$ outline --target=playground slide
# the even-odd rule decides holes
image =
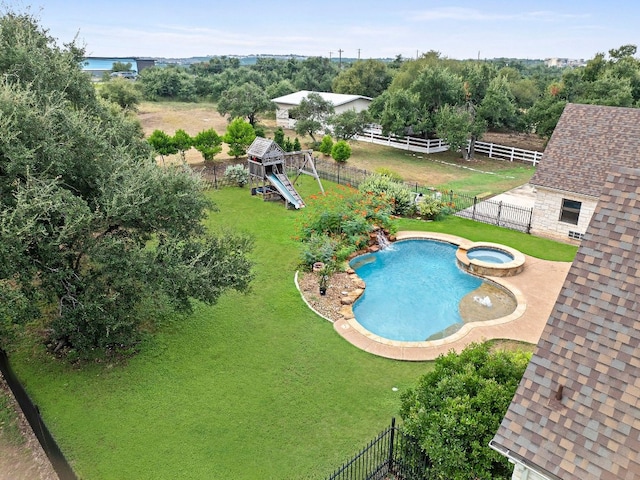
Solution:
[[[282,174],[278,175],[271,173],[266,176],[272,184],[285,199],[285,200],[293,205],[297,209],[304,207],[304,203],[298,193],[291,184],[287,176]]]

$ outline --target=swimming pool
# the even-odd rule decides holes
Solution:
[[[453,333],[465,324],[458,309],[461,300],[483,284],[483,279],[467,273],[458,268],[456,261],[457,245],[431,240],[407,240],[393,244],[393,248],[359,256],[352,260],[350,265],[366,284],[364,293],[353,306],[353,312],[357,322],[370,332],[386,339],[411,342],[427,340],[442,332]]]

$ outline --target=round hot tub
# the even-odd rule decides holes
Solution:
[[[516,275],[524,269],[525,258],[522,253],[512,248],[503,245],[486,242],[477,242],[464,245],[460,245],[456,254],[458,265],[466,271],[480,275],[487,276],[507,277]]]
[[[468,250],[467,251],[467,256],[470,260],[474,260],[498,264],[503,264],[511,262],[514,260],[513,255],[504,250],[492,247],[488,247],[474,247]]]

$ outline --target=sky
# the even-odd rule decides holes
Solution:
[[[444,57],[457,59],[506,57],[538,59],[553,58],[588,59],[622,45],[640,43],[640,30],[637,25],[640,14],[640,3],[633,0],[554,0],[520,1],[460,0],[454,1],[406,0],[385,1],[375,0],[301,0],[295,1],[221,0],[34,0],[30,2],[3,0],[0,7],[8,1],[12,11],[31,13],[61,46],[75,39],[85,48],[87,56],[174,58],[202,56],[268,54],[355,58],[413,58],[431,50],[438,51]]]

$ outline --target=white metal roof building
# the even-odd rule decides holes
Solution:
[[[342,113],[348,110],[354,110],[358,112],[366,110],[371,102],[372,98],[359,95],[353,95],[324,92],[314,92],[304,90],[285,95],[271,100],[277,105],[276,116],[276,125],[285,128],[294,128],[295,124],[295,120],[290,118],[288,109],[298,106],[302,100],[307,97],[309,93],[317,93],[326,101],[331,102],[334,106],[336,115]]]

